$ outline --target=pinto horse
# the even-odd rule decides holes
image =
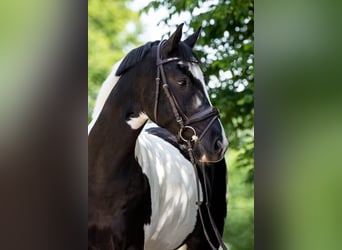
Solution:
[[[186,243],[190,249],[198,237],[196,233],[201,234],[197,223],[195,185],[194,174],[191,165],[171,143],[182,138],[193,150],[196,161],[208,164],[212,162],[221,162],[228,145],[223,128],[218,118],[216,110],[212,108],[204,84],[203,76],[192,49],[199,35],[199,30],[181,43],[182,26],[181,24],[168,40],[151,42],[130,52],[123,60],[116,71],[106,80],[110,85],[114,82],[109,94],[91,124],[88,138],[89,164],[88,179],[88,249],[174,249]],[[143,144],[143,140],[137,140],[148,118],[163,128],[149,130],[146,142],[151,142],[151,137],[156,137],[150,147],[138,147]],[[173,140],[168,141],[161,139],[163,133]],[[150,155],[155,160],[149,162],[143,155]],[[147,150],[144,154],[141,150],[155,147],[155,151]],[[179,178],[172,178],[174,171],[178,172]],[[157,189],[158,184],[165,183],[164,188]],[[159,158],[152,153],[159,153]],[[160,90],[161,83],[164,95]],[[215,195],[214,189],[210,193]],[[177,150],[172,152],[171,147]],[[165,158],[168,162],[162,162]],[[159,161],[159,165],[153,164]],[[161,199],[164,203],[158,203]],[[158,137],[160,141],[156,144]]]

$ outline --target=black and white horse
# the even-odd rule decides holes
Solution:
[[[197,160],[211,165],[205,179],[210,185],[210,199],[219,201],[216,205],[213,201],[211,209],[221,235],[222,233],[226,208],[225,194],[226,188],[226,168],[223,157],[228,144],[222,126],[213,111],[207,112],[211,106],[204,84],[203,75],[196,62],[192,49],[199,33],[198,31],[181,43],[182,25],[180,25],[172,36],[166,41],[149,43],[130,52],[119,65],[118,70],[114,69],[104,84],[94,111],[94,119],[90,125],[88,142],[89,154],[89,170],[88,219],[89,249],[174,249],[185,243],[189,249],[207,249],[197,216],[196,195],[196,186],[192,164],[183,156],[187,154],[179,144],[178,135],[191,139]],[[185,121],[192,121],[187,125],[190,129],[180,130],[180,123],[175,118],[175,111]],[[165,93],[160,93],[155,78],[160,74],[162,70]],[[142,132],[143,126],[149,118],[165,129],[157,127],[150,127]],[[156,68],[163,64],[163,69]],[[160,64],[155,66],[158,58]],[[209,234],[213,234],[209,228]]]

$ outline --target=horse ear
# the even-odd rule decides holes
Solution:
[[[202,27],[199,27],[199,28],[196,32],[191,35],[185,40],[184,39],[184,43],[185,43],[191,48],[193,48],[198,38],[201,31]]]
[[[180,42],[182,35],[182,30],[184,23],[181,23],[177,28],[176,30],[170,37],[166,42],[164,49],[164,51],[166,54],[172,51],[173,48]]]

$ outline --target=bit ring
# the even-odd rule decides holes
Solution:
[[[185,142],[191,141],[196,142],[197,142],[198,138],[197,133],[196,135],[196,131],[193,127],[189,126],[185,126],[181,128],[179,132],[179,137]],[[193,134],[190,138],[191,139],[186,139],[183,134],[186,130],[191,130]]]

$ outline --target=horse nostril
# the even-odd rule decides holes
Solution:
[[[221,153],[222,149],[223,149],[223,145],[221,140],[218,139],[215,143],[214,146],[214,151],[217,153]]]

